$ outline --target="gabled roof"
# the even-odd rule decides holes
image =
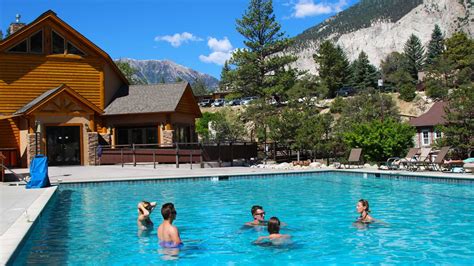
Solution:
[[[103,112],[102,110],[82,96],[66,85],[64,83],[58,87],[53,89],[48,90],[25,105],[18,110],[13,114],[14,116],[21,115],[27,115],[31,113],[40,107],[51,99],[63,92],[65,92],[75,98],[83,104],[97,113],[102,114]]]
[[[105,109],[105,115],[119,115],[128,114],[151,113],[162,113],[175,112],[186,91],[190,91],[192,93],[190,85],[186,82],[180,82],[178,83],[155,84],[147,85],[131,85],[128,89],[128,94],[114,99]],[[195,105],[198,106],[193,97],[191,97]],[[197,113],[200,117],[200,112],[198,107]]]
[[[105,59],[111,66],[114,71],[125,84],[130,84],[126,78],[107,53],[68,24],[59,18],[53,10],[48,10],[42,14],[32,22],[23,27],[6,38],[0,41],[0,49],[5,48],[10,45],[17,41],[21,41],[21,38],[25,38],[24,33],[29,29],[47,20],[51,20],[61,25],[62,29],[70,33],[76,37],[85,45],[91,49]]]
[[[431,126],[441,125],[446,123],[446,119],[444,118],[445,114],[445,110],[444,110],[448,103],[444,102],[436,102],[427,112],[416,118],[412,118],[409,122],[409,124],[416,127]]]

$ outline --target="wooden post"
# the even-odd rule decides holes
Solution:
[[[200,153],[200,168],[204,168],[203,159],[203,152],[202,143],[199,143]]]
[[[274,150],[273,148],[274,152],[274,160],[276,163],[277,153],[277,146],[276,148],[277,144],[276,142],[273,142],[273,146]]]
[[[153,151],[153,161],[154,169],[156,169],[156,151]]]
[[[232,142],[230,142],[230,146],[231,160],[231,166],[233,166],[233,146]]]
[[[175,151],[176,153],[176,168],[179,168],[179,147],[177,142],[175,143],[176,147]]]
[[[132,146],[132,150],[133,162],[134,167],[136,167],[136,158],[135,149],[135,145],[133,142]]]
[[[119,148],[121,149],[121,157],[122,169],[124,167],[123,156],[123,148]]]
[[[193,160],[192,159],[193,149],[191,149],[190,152],[190,167],[191,171],[192,169]]]
[[[217,146],[218,144],[218,164],[220,168],[221,166],[221,153],[220,142],[218,142]]]

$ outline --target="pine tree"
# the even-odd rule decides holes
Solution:
[[[196,78],[193,85],[192,84],[192,88],[194,95],[200,96],[201,95],[205,95],[209,94],[209,91],[204,81],[200,78]]]
[[[408,40],[405,44],[404,49],[405,56],[407,57],[406,70],[409,72],[413,79],[418,80],[418,72],[422,70],[425,61],[424,48],[420,40],[416,35],[412,34]]]
[[[245,12],[242,18],[236,21],[237,26],[236,29],[244,38],[244,44],[246,48],[236,51],[231,59],[231,63],[235,65],[233,85],[242,96],[267,96],[273,93],[282,94],[287,87],[280,84],[288,81],[288,76],[294,82],[296,74],[294,70],[288,68],[288,65],[297,59],[293,56],[280,54],[290,46],[291,42],[281,30],[281,25],[277,22],[274,14],[271,0],[251,0],[248,8]]]
[[[335,46],[332,42],[328,41],[324,41],[320,46],[317,54],[313,54],[313,58],[318,66],[319,75],[321,79],[324,84],[328,89],[328,93],[329,97],[334,97],[338,89],[343,86],[349,81],[350,73],[349,66],[349,62],[346,55],[340,46]]]
[[[377,84],[378,74],[376,67],[371,64],[366,53],[363,50],[359,55],[357,59],[353,62],[351,67],[352,71],[352,75],[351,82],[353,86],[360,90],[365,89],[369,87],[376,88]]]
[[[443,52],[444,50],[444,38],[442,33],[440,27],[436,24],[431,36],[431,39],[428,45],[427,55],[426,58],[426,62],[428,65],[432,65],[439,57]]]
[[[222,91],[231,91],[232,89],[232,74],[231,69],[228,63],[228,61],[226,61],[222,69],[220,79],[219,86],[219,90]]]

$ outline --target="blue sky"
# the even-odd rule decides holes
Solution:
[[[21,22],[28,23],[32,21],[45,11],[51,9],[62,19],[104,50],[113,58],[156,59],[160,60],[167,59],[202,72],[219,78],[224,60],[229,57],[232,50],[243,47],[243,37],[235,30],[235,20],[241,18],[250,0],[132,0],[128,1],[94,0],[79,1],[63,0],[50,1],[44,0],[0,0],[0,27],[4,34],[10,23],[14,21],[17,13],[21,14]],[[274,0],[273,5],[277,19],[288,36],[292,37],[357,2],[359,0]]]

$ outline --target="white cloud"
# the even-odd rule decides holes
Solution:
[[[158,36],[153,40],[158,41],[165,41],[170,43],[173,47],[178,47],[182,45],[180,44],[186,43],[190,41],[201,41],[202,39],[192,34],[187,32],[182,32],[184,33],[177,33],[173,35]]]
[[[200,55],[199,58],[202,62],[209,63],[213,63],[219,65],[224,65],[225,61],[230,59],[233,51],[233,48],[230,42],[226,36],[225,38],[221,40],[212,37],[208,39],[208,46],[211,50],[212,52],[208,55]]]
[[[294,11],[292,17],[298,18],[302,18],[312,16],[318,16],[316,15],[335,13],[342,11],[342,8],[347,5],[347,0],[340,0],[334,3],[316,3],[312,0],[299,0],[293,7]]]
[[[232,46],[230,42],[227,37],[224,37],[224,39],[220,40],[211,37],[208,41],[208,46],[209,46],[211,50],[215,51],[226,52],[232,50]]]

